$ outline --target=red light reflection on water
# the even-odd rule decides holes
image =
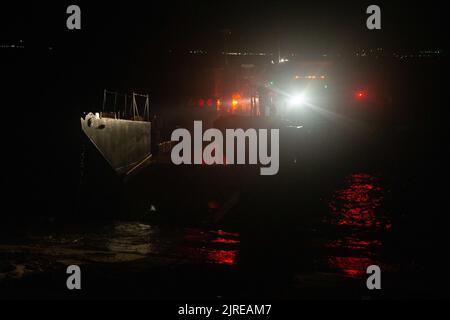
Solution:
[[[184,237],[185,241],[188,241],[187,256],[197,262],[202,262],[225,265],[237,265],[237,256],[239,251],[236,247],[240,244],[239,235],[240,234],[228,232],[221,230],[207,232],[195,229],[188,229]]]
[[[368,240],[357,238],[359,237],[347,236],[349,237],[344,237],[340,239],[337,239],[328,243],[326,246],[328,248],[332,248],[336,249],[341,248],[353,250],[364,250],[381,245],[381,241],[379,240],[373,240],[375,239]]]
[[[211,243],[215,243],[230,244],[237,244],[241,242],[239,240],[229,239],[222,238],[218,238],[213,240],[212,239]]]
[[[330,268],[339,270],[348,277],[361,277],[366,274],[366,269],[369,265],[378,264],[373,258],[375,256],[374,251],[383,243],[378,239],[373,238],[381,232],[391,229],[391,224],[383,209],[383,189],[378,179],[370,174],[362,173],[357,173],[350,176],[345,187],[335,192],[332,199],[329,204],[331,215],[330,223],[340,227],[344,227],[342,236],[327,243],[326,248],[333,250],[342,250],[334,255],[327,258],[327,263]],[[368,237],[371,232],[372,236]]]
[[[220,236],[227,237],[225,236],[232,237],[237,237],[235,238],[239,237],[239,233],[236,233],[228,232],[221,230],[219,230],[212,233],[215,233]]]
[[[327,260],[330,267],[338,269],[347,276],[351,277],[355,277],[359,278],[366,274],[366,268],[371,265],[376,263],[373,260],[367,257],[331,257]]]
[[[208,252],[207,257],[208,261],[214,263],[218,264],[235,265],[236,263],[237,250],[212,250]]]
[[[331,222],[334,224],[359,228],[378,229],[390,229],[390,224],[380,209],[383,201],[382,188],[378,183],[378,179],[368,174],[361,173],[351,175],[347,186],[343,189],[336,191],[332,200],[329,205],[333,216]]]

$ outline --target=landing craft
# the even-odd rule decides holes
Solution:
[[[359,121],[365,118],[371,122],[382,113],[380,108],[387,104],[389,95],[374,78],[365,79],[359,74],[363,70],[349,70],[341,63],[336,63],[331,60],[321,60],[313,61],[305,60],[293,61],[281,58],[280,63],[269,65],[263,63],[257,64],[240,64],[216,69],[212,72],[205,72],[201,78],[206,85],[201,85],[205,92],[199,97],[192,97],[188,105],[193,116],[209,114],[217,118],[234,116],[243,117],[265,117],[269,119],[296,122],[303,126],[312,128],[322,120],[333,116],[354,118]]]
[[[148,164],[152,158],[151,147],[151,124],[149,117],[149,96],[134,93],[129,96],[123,96],[124,105],[120,106],[117,104],[118,94],[105,90],[102,111],[93,113],[91,111],[80,118],[81,128],[91,147],[99,154],[118,175],[124,177],[129,176]],[[112,94],[114,103],[111,111],[106,113],[107,107],[107,98],[108,94]],[[144,110],[140,111],[136,102],[138,98],[144,99],[145,103]]]

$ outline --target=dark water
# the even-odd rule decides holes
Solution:
[[[0,251],[3,262],[0,279],[7,284],[24,281],[36,275],[51,274],[70,264],[86,266],[101,274],[116,265],[114,276],[124,281],[134,273],[137,278],[141,274],[151,273],[156,277],[167,278],[166,270],[177,270],[182,273],[191,270],[192,274],[199,276],[206,270],[214,270],[213,275],[198,283],[199,289],[212,285],[222,295],[239,296],[245,283],[253,288],[248,291],[249,296],[254,296],[256,288],[253,282],[265,283],[265,296],[298,297],[309,297],[309,292],[314,292],[314,297],[338,295],[341,291],[348,295],[349,289],[357,287],[357,292],[363,292],[367,266],[376,264],[388,273],[396,270],[383,255],[384,239],[393,227],[389,211],[385,203],[385,197],[390,191],[380,177],[365,172],[357,172],[344,177],[335,190],[325,196],[321,202],[329,209],[323,214],[321,222],[312,226],[306,236],[287,230],[289,237],[281,241],[276,239],[276,234],[253,234],[249,229],[236,227],[229,231],[211,226],[184,227],[167,224],[158,224],[141,221],[124,221],[79,226],[75,225],[36,229],[26,232],[18,243],[15,237],[4,235]],[[177,296],[176,291],[188,280],[183,280],[166,293],[166,297]],[[207,201],[207,209],[214,209],[222,205],[217,201]],[[191,288],[185,292],[197,292],[197,288]],[[143,288],[136,287],[134,292],[142,292]],[[228,279],[225,284],[219,279]],[[277,267],[266,267],[275,263]]]

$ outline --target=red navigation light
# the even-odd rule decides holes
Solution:
[[[220,111],[221,105],[221,100],[219,99],[217,99],[216,104],[217,111]]]
[[[360,90],[355,93],[355,97],[358,99],[364,99],[367,95],[365,91]]]
[[[240,94],[236,93],[238,94],[233,94],[232,97],[231,106],[232,104],[232,109],[233,111],[237,109],[239,102],[241,98]]]

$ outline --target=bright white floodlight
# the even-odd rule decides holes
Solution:
[[[297,95],[291,96],[288,101],[288,104],[292,107],[297,107],[303,105],[305,102],[305,95],[303,94],[299,94]]]

